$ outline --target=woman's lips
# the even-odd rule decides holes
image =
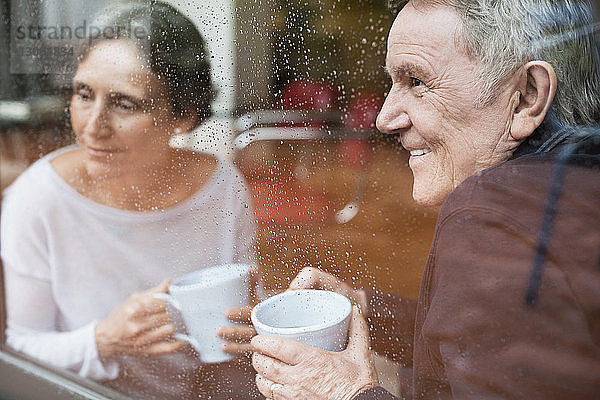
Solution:
[[[93,157],[102,158],[106,158],[119,151],[112,149],[107,149],[91,147],[88,146],[86,149],[88,154]]]

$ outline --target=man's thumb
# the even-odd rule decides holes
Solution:
[[[349,338],[347,348],[349,350],[354,350],[369,351],[369,332],[367,324],[363,317],[358,310],[357,306],[352,306],[352,315],[350,323],[349,332]]]

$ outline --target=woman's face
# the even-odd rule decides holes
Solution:
[[[81,63],[73,80],[73,94],[70,106],[72,127],[80,144],[87,173],[93,178],[135,177],[159,166],[167,153],[169,146],[169,140],[177,125],[164,87],[133,44],[120,40],[109,40],[101,42],[92,48],[85,59]]]

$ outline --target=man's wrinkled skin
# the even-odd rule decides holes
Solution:
[[[260,392],[268,398],[275,400],[283,399],[288,400],[313,400],[328,399],[349,400],[361,391],[377,385],[377,377],[371,352],[369,346],[368,328],[364,319],[359,313],[358,308],[354,305],[347,347],[343,352],[328,352],[288,339],[262,335],[251,340],[255,352],[252,359],[253,365],[257,372],[256,383]],[[319,376],[323,379],[316,384],[314,376]]]
[[[526,110],[527,103],[536,99],[526,98],[531,95],[528,86],[528,72],[527,65],[508,78],[489,103],[480,104],[481,90],[477,80],[481,66],[457,44],[461,23],[459,17],[449,8],[443,6],[416,8],[409,4],[403,9],[394,22],[389,35],[386,62],[386,68],[392,80],[392,85],[377,120],[377,127],[383,133],[396,134],[403,147],[411,153],[409,165],[414,175],[413,198],[421,205],[439,205],[464,180],[477,172],[508,159],[517,147],[533,130],[524,129],[519,113]]]

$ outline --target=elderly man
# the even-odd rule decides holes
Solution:
[[[597,399],[600,393],[600,145],[600,84],[598,50],[593,38],[592,5],[578,0],[412,0],[398,13],[389,34],[386,64],[393,83],[376,123],[383,133],[394,134],[410,155],[409,165],[414,175],[413,198],[422,205],[442,205],[418,301],[353,288],[330,275],[315,269],[305,269],[292,281],[291,288],[324,288],[345,294],[356,303],[346,351],[336,353],[321,351],[293,341],[269,336],[255,336],[253,361],[259,390],[270,399],[393,399],[392,395],[379,387],[369,342],[369,327],[374,348],[401,359],[414,370],[411,388],[401,388],[406,397],[422,399]]]

